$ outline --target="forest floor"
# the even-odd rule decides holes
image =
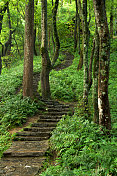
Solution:
[[[64,59],[62,63],[56,66],[54,69],[57,71],[64,69],[70,66],[71,65],[74,58],[74,57],[75,56],[67,51],[62,51],[63,56],[64,54]],[[13,134],[21,130],[25,127],[30,125],[32,123],[37,121],[38,119],[38,114],[32,117],[28,117],[26,123],[23,124],[22,127],[17,127],[10,130],[9,129],[10,134]],[[38,83],[40,79],[40,73],[34,73],[33,76],[33,90],[35,95],[39,96],[39,95],[37,91],[38,87]],[[72,107],[73,107],[77,104],[74,102],[70,102],[72,103],[65,103],[68,104]],[[16,94],[21,90],[22,86],[18,88],[16,92]],[[64,102],[60,101],[59,102],[64,104]]]
[[[39,170],[43,164],[45,157],[46,152],[49,147],[48,142],[49,137],[51,136],[51,132],[56,126],[57,122],[61,119],[62,115],[73,112],[73,105],[67,103],[50,100],[51,101],[44,101],[46,107],[44,111],[39,113],[35,116],[27,119],[27,122],[20,128],[18,127],[8,131],[12,134],[16,133],[15,134],[14,140],[12,143],[11,147],[6,151],[4,153],[3,157],[0,162],[0,175],[3,176],[32,176],[36,174]],[[64,61],[55,68],[57,71],[61,69],[68,67],[72,64],[74,57],[73,55],[67,52],[63,52],[64,57]],[[34,76],[33,87],[35,93],[38,97],[37,86],[38,88],[38,82],[40,78],[40,74],[35,72]],[[21,89],[19,88],[16,93]]]

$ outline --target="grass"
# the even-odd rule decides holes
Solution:
[[[116,117],[117,107],[116,103],[117,97],[116,93],[117,91],[116,81],[117,83],[116,72],[117,64],[116,59],[117,55],[116,48],[116,38],[111,47],[110,68],[109,91],[109,96],[112,124],[111,138],[105,135],[101,132],[99,127],[91,121],[93,115],[92,106],[92,93],[90,90],[89,100],[90,120],[86,120],[83,113],[82,108],[80,104],[80,100],[82,99],[83,86],[83,69],[77,72],[78,56],[76,52],[75,58],[71,66],[63,70],[58,71],[52,70],[50,74],[50,80],[51,94],[53,99],[57,99],[68,102],[73,101],[79,102],[78,106],[76,108],[74,116],[64,116],[58,124],[57,128],[53,132],[53,134],[50,140],[51,146],[50,153],[55,150],[57,153],[57,158],[53,165],[46,166],[46,170],[40,174],[43,176],[81,176],[85,175],[87,176],[91,175],[94,176],[101,175],[99,176],[111,175],[115,176],[117,173],[117,155],[116,150],[117,146],[116,141],[116,134],[117,128]],[[0,97],[1,101],[0,102],[1,125],[0,136],[0,158],[2,155],[3,151],[9,147],[12,138],[8,132],[7,129],[17,125],[21,125],[26,119],[27,116],[30,116],[37,112],[37,109],[41,106],[37,103],[29,99],[22,99],[21,93],[15,96],[16,89],[20,86],[22,82],[23,70],[23,61],[21,63],[12,67],[8,70],[4,69],[3,73],[0,77],[0,86],[1,90]],[[37,56],[34,61],[34,71],[36,72],[41,69],[40,64],[41,60],[37,60]],[[60,55],[59,62],[63,60],[62,55]]]
[[[113,176],[117,175],[117,154],[116,150],[117,146],[116,140],[117,132],[117,121],[116,117],[117,111],[117,106],[116,102],[117,98],[117,88],[116,84],[117,80],[116,73],[117,63],[116,59],[117,55],[116,48],[116,40],[114,40],[112,46],[111,45],[110,66],[109,91],[109,95],[110,107],[112,123],[111,138],[109,136],[105,135],[100,131],[100,127],[92,122],[93,113],[92,100],[92,90],[90,90],[89,99],[89,107],[90,115],[89,120],[85,119],[81,104],[80,104],[82,96],[83,88],[83,70],[77,71],[78,57],[76,53],[74,61],[70,67],[65,69],[58,72],[53,70],[50,75],[50,79],[51,87],[52,97],[55,98],[66,101],[80,101],[73,116],[64,116],[58,124],[57,128],[53,131],[52,136],[50,140],[50,154],[56,151],[57,155],[56,160],[52,161],[53,165],[45,164],[44,170],[46,170],[39,175],[44,176],[85,176],[90,176],[88,175],[95,176],[109,176],[113,175]],[[50,157],[48,161],[52,158]]]
[[[11,142],[12,138],[13,137],[9,134],[8,130],[17,126],[22,126],[23,123],[26,122],[27,117],[30,117],[36,114],[42,106],[41,102],[36,100],[32,100],[29,98],[23,98],[22,95],[22,88],[18,94],[16,94],[17,89],[22,86],[23,72],[23,61],[19,61],[19,62],[12,65],[10,69],[4,68],[2,71],[2,75],[0,75],[0,157],[1,157],[3,152],[8,148]],[[41,69],[41,57],[35,57],[34,60],[34,72],[39,72]]]

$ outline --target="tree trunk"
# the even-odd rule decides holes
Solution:
[[[93,73],[93,116],[94,122],[98,124],[99,122],[99,118],[98,103],[98,78],[99,62],[99,36],[97,28],[97,25],[96,27],[95,39],[95,43],[94,58]]]
[[[78,7],[77,0],[75,0],[76,7],[76,11],[75,22],[74,35],[74,52],[76,52],[77,45],[78,39]]]
[[[30,2],[29,0],[27,4],[26,2],[25,19],[25,31],[24,48],[24,65],[23,82],[23,96],[32,97],[33,95],[33,59],[34,43],[34,0],[30,0]]]
[[[54,56],[52,61],[52,65],[53,67],[55,63],[59,56],[60,45],[59,38],[57,30],[56,21],[56,16],[59,3],[59,0],[56,0],[55,3],[53,10],[53,27],[54,31],[55,45],[55,49]]]
[[[2,27],[2,23],[4,14],[6,11],[8,7],[9,2],[7,1],[4,6],[4,7],[0,9],[0,35],[1,33]],[[2,52],[3,47],[2,43],[0,43],[0,44],[2,47],[0,47],[1,51],[0,52],[0,73],[1,75],[2,67],[2,59],[1,58],[3,51]]]
[[[79,63],[77,69],[78,70],[80,70],[83,66],[83,52],[81,48],[80,52],[80,56]]]
[[[92,85],[92,66],[94,54],[95,46],[95,38],[93,41],[93,45],[91,53],[90,61],[89,66],[89,91]]]
[[[99,58],[99,72],[98,89],[98,99],[99,117],[99,123],[100,125],[105,127],[110,130],[111,128],[111,122],[110,111],[108,95],[108,88],[109,70],[110,50],[110,41],[109,32],[106,15],[105,4],[105,0],[93,0],[95,17],[96,19],[96,24],[97,24],[100,41]]]
[[[113,0],[111,1],[111,5],[110,18],[110,38],[113,39],[113,7],[114,3],[113,5]]]
[[[77,40],[78,48],[78,52],[80,56],[80,49],[81,51],[80,46],[80,17],[78,12],[78,42]]]
[[[49,74],[51,69],[51,63],[48,52],[48,43],[47,28],[47,0],[41,0],[42,12],[41,22],[42,38],[41,47],[42,63],[41,79],[41,86],[42,98],[45,99],[49,99],[51,95],[50,92],[49,78]]]
[[[80,18],[82,22],[83,38],[83,57],[84,73],[84,82],[83,95],[84,105],[85,111],[87,111],[88,99],[88,84],[89,86],[88,82],[89,84],[88,77],[88,52],[89,38],[88,34],[89,36],[88,30],[87,15],[87,0],[83,0],[83,10],[81,6],[81,2],[82,1],[78,0],[78,5],[80,12]]]
[[[34,55],[37,56],[36,45],[36,27],[35,25],[34,34]]]

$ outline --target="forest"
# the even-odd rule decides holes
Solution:
[[[117,0],[110,0],[34,0],[0,0],[0,176],[82,176],[117,176],[117,79],[116,71],[117,67]]]

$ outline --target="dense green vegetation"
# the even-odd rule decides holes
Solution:
[[[90,176],[88,175],[97,176],[117,176],[117,154],[116,150],[117,146],[116,140],[117,132],[117,84],[117,78],[116,74],[117,66],[117,39],[115,35],[111,40],[111,44],[109,84],[109,98],[112,126],[109,136],[106,132],[106,128],[102,133],[99,126],[93,122],[93,115],[92,86],[89,92],[88,101],[88,115],[84,114],[83,99],[83,84],[84,72],[83,68],[78,71],[77,68],[80,57],[77,50],[74,54],[74,42],[73,37],[74,33],[75,5],[75,0],[70,5],[67,0],[62,4],[61,0],[59,7],[57,17],[57,25],[60,42],[60,54],[55,66],[64,62],[64,56],[62,52],[69,52],[74,55],[74,59],[72,65],[65,69],[57,71],[51,69],[50,76],[50,87],[52,99],[56,99],[64,102],[77,103],[74,115],[72,116],[63,116],[63,117],[58,124],[56,129],[54,130],[50,139],[50,149],[48,152],[48,157],[41,174],[43,176]],[[15,127],[21,126],[26,122],[27,118],[35,115],[42,107],[42,102],[34,98],[32,99],[28,97],[23,98],[22,94],[23,66],[24,38],[24,28],[25,18],[24,19],[25,8],[24,1],[18,1],[18,5],[15,0],[9,5],[12,31],[15,29],[12,38],[12,44],[10,50],[6,55],[2,57],[2,73],[0,76],[0,158],[3,153],[11,144],[13,135],[10,135],[9,130]],[[36,37],[35,46],[38,56],[34,56],[34,72],[41,72],[41,58],[39,49],[41,46],[41,4],[39,0],[37,5],[35,5],[35,19]],[[53,50],[53,43],[52,39],[53,35],[52,18],[52,5],[50,1],[48,1],[48,39],[48,47],[50,60],[52,60],[54,51]],[[93,45],[93,39],[95,32],[95,20],[94,16],[93,3],[89,0],[88,7],[88,21],[91,14],[91,20],[89,24],[90,31],[89,50],[89,59],[91,54],[91,49]],[[1,54],[2,46],[5,44],[9,37],[8,14],[4,14],[2,29],[0,36],[0,56]],[[111,5],[109,1],[106,2],[107,12],[107,20],[110,25],[110,10]],[[82,25],[80,24],[81,30],[80,43],[82,49]],[[113,26],[113,34],[116,35],[116,23]],[[56,153],[56,159],[51,161],[53,153]],[[41,92],[40,81],[38,85],[38,90],[41,96]],[[116,9],[116,2],[114,1],[113,7]],[[114,16],[114,21],[116,21],[116,16]],[[3,0],[0,5],[4,4]]]
[[[54,71],[51,74],[52,78],[51,79],[52,96],[55,98],[68,101],[77,101],[79,102],[76,108],[75,113],[72,117],[70,116],[64,116],[58,124],[57,128],[54,131],[50,140],[51,147],[50,150],[50,156],[48,160],[49,162],[51,159],[51,153],[55,153],[52,151],[56,151],[57,157],[52,166],[48,166],[45,172],[40,175],[45,176],[49,176],[54,175],[59,176],[68,176],[72,175],[76,176],[87,175],[117,175],[117,155],[116,151],[117,145],[116,141],[117,131],[117,117],[116,119],[117,110],[116,112],[117,107],[116,103],[117,97],[116,93],[117,89],[116,82],[117,82],[116,73],[117,64],[116,59],[117,55],[116,50],[116,40],[114,40],[112,46],[113,51],[111,54],[110,72],[109,89],[109,97],[111,109],[112,125],[111,137],[103,134],[100,130],[99,126],[93,123],[91,119],[93,115],[92,106],[92,102],[91,97],[92,91],[90,91],[89,101],[90,103],[89,111],[91,113],[87,120],[86,120],[84,116],[81,97],[82,97],[83,85],[82,81],[83,70],[80,70],[80,72],[76,71],[78,57],[76,56],[73,63],[70,67],[65,69],[58,72]],[[67,84],[64,83],[67,82]]]
[[[26,122],[27,117],[31,117],[31,116],[35,115],[42,106],[42,105],[41,101],[33,100],[29,98],[24,98],[23,100],[22,93],[22,89],[21,84],[22,86],[23,67],[23,60],[19,62],[12,65],[13,66],[9,69],[5,69],[4,68],[3,73],[0,77],[0,158],[4,150],[9,146],[9,142],[11,142],[12,137],[9,133],[8,130],[12,128],[17,126],[21,126],[24,122]],[[34,62],[34,72],[40,71],[41,67],[41,58],[39,57],[35,57]],[[19,93],[18,91],[19,88]]]

